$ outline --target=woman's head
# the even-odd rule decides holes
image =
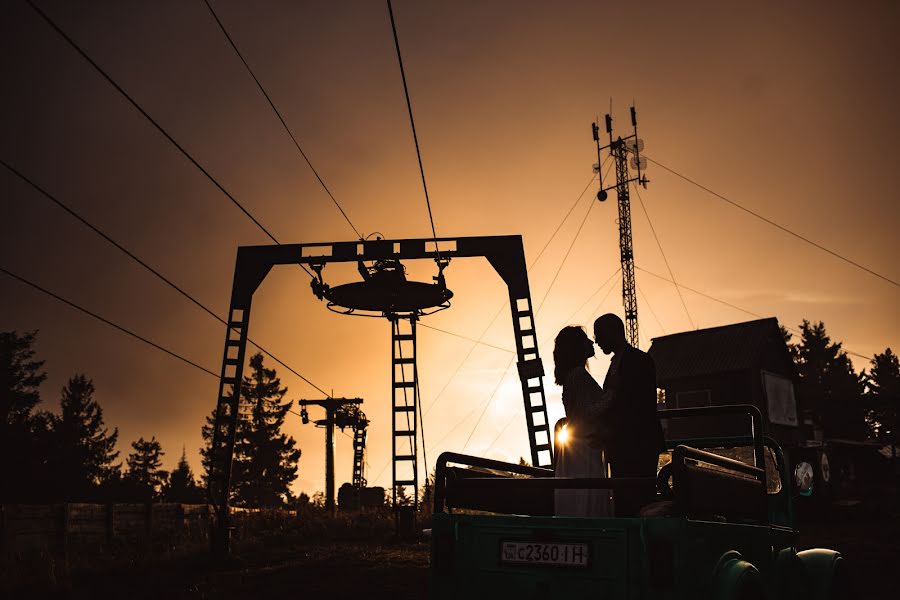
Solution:
[[[556,337],[553,354],[554,362],[554,377],[557,384],[562,385],[565,378],[573,368],[585,365],[587,359],[595,354],[593,343],[587,335],[581,326],[567,326],[562,329]]]

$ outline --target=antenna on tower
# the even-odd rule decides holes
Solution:
[[[598,162],[595,166],[595,172],[600,171],[600,158],[602,150],[607,150],[615,162],[616,174],[615,185],[605,186],[600,173],[600,188],[597,194],[597,200],[603,202],[608,198],[608,191],[613,189],[617,192],[621,266],[623,277],[623,302],[625,314],[626,333],[630,344],[635,347],[639,346],[638,331],[636,289],[630,207],[629,183],[636,182],[646,188],[649,181],[643,172],[647,167],[647,159],[640,155],[644,148],[644,141],[638,137],[636,111],[633,105],[630,110],[633,133],[625,138],[619,137],[614,139],[611,114],[604,115],[609,144],[604,146],[600,145],[598,123],[592,123],[592,132],[597,148]],[[629,166],[638,173],[636,177],[630,176]]]

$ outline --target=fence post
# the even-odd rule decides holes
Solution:
[[[59,518],[57,522],[57,540],[60,552],[60,553],[64,558],[66,556],[67,544],[67,533],[69,519],[67,503],[61,503]]]
[[[111,546],[113,541],[115,532],[114,527],[115,523],[114,518],[115,511],[114,510],[114,505],[111,501],[106,504],[106,528],[107,544]]]
[[[0,552],[5,551],[7,544],[7,506],[4,504],[0,504]]]

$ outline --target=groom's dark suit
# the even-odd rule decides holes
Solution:
[[[664,436],[657,413],[656,374],[654,362],[649,355],[627,344],[624,350],[615,356],[605,379],[604,390],[612,391],[611,405],[605,421],[609,424],[609,436],[607,442],[607,454],[613,477],[656,477],[659,453],[665,450]],[[616,500],[618,513],[634,513],[641,502],[636,498],[621,497]]]

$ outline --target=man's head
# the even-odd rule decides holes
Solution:
[[[608,313],[599,317],[595,320],[593,328],[595,341],[604,353],[608,354],[621,351],[627,344],[623,322],[616,314]]]

